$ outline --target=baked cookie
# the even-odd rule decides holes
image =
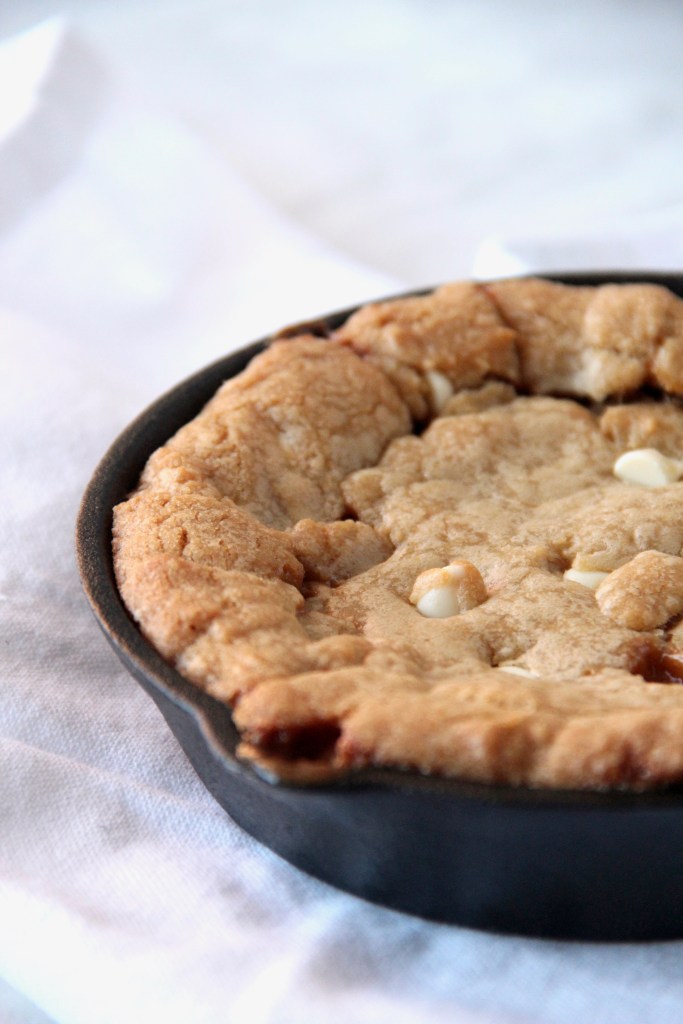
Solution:
[[[238,754],[278,777],[312,782],[374,764],[477,781],[561,788],[645,788],[683,780],[683,389],[683,302],[665,289],[645,284],[571,287],[534,278],[484,284],[456,283],[424,295],[364,306],[327,339],[305,335],[274,342],[150,459],[134,494],[114,510],[114,563],[121,596],[145,635],[185,677],[231,707],[242,740]]]

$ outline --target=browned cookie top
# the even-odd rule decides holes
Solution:
[[[114,545],[116,575],[125,602],[151,642],[190,680],[231,705],[243,739],[240,753],[281,776],[312,779],[373,763],[478,780],[561,787],[646,787],[683,778],[683,631],[683,461],[683,322],[683,302],[650,284],[575,288],[527,278],[490,284],[453,283],[427,296],[365,306],[328,340],[304,336],[275,343],[218,392],[205,409],[150,458],[137,491],[115,510]]]

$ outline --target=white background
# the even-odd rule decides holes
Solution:
[[[0,666],[0,754],[3,803],[0,839],[0,1021],[4,1024],[153,1022],[283,1024],[422,1021],[484,1024],[683,1021],[682,944],[600,947],[497,937],[422,922],[367,905],[304,877],[236,829],[203,790],[156,711],[106,649],[81,596],[73,560],[72,529],[79,497],[98,458],[128,420],[166,386],[228,350],[284,323],[400,287],[519,268],[650,266],[680,268],[683,257],[683,9],[675,0],[555,3],[458,0],[309,2],[38,2],[0,5],[0,411]],[[57,14],[38,33],[15,35]]]

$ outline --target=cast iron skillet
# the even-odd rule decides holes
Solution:
[[[77,552],[84,589],[102,629],[125,665],[157,704],[203,782],[226,811],[245,830],[299,868],[335,886],[374,902],[431,919],[496,931],[547,937],[599,940],[647,940],[683,938],[683,788],[644,794],[547,791],[461,783],[391,770],[364,770],[351,779],[308,788],[269,782],[235,757],[236,735],[228,708],[195,688],[161,658],[140,633],[121,602],[114,579],[111,549],[112,508],[134,487],[149,455],[200,410],[224,380],[238,373],[269,339],[265,339],[205,368],[160,398],[125,430],[102,459],[84,495],[77,525]],[[551,275],[573,285],[639,280],[662,284],[683,297],[683,274],[588,274]],[[346,310],[281,333],[304,329],[323,334],[343,323],[353,310]]]

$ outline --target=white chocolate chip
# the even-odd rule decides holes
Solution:
[[[664,455],[656,449],[645,448],[632,450],[621,455],[614,464],[613,471],[618,478],[625,482],[633,483],[652,488],[665,486],[679,480],[683,472],[683,466],[678,462]]]
[[[487,592],[483,579],[474,565],[464,560],[459,560],[445,567],[426,570],[417,577],[410,596],[410,602],[416,606],[419,613],[426,617],[435,618],[449,617],[471,609],[487,600]]]
[[[602,571],[581,571],[577,569],[571,568],[564,572],[564,579],[570,580],[590,589],[595,590],[610,573]]]
[[[443,618],[457,615],[460,611],[460,605],[457,592],[454,588],[447,586],[430,589],[416,602],[417,609],[424,617],[435,618]]]
[[[512,665],[501,665],[499,667],[500,671],[527,678],[539,678],[537,674],[520,666]]]
[[[454,390],[448,378],[441,372],[435,370],[431,370],[426,372],[426,377],[430,391],[431,403],[434,411],[438,413],[442,410],[448,401],[454,395]]]

